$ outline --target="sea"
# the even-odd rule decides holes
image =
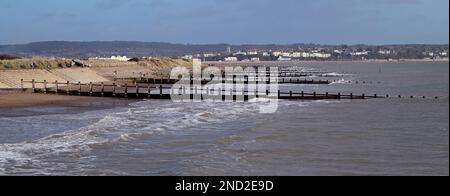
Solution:
[[[270,113],[260,113],[260,100],[239,103],[225,102],[177,103],[170,100],[145,100],[109,107],[89,107],[43,106],[0,110],[0,175],[78,175],[187,176],[243,175],[266,176],[341,176],[380,175],[397,176],[428,175],[449,176],[449,62],[296,62],[270,65],[287,68],[326,72],[326,75],[312,76],[308,79],[321,79],[334,81],[329,85],[314,85],[280,84],[280,91],[331,93],[376,95],[390,98],[354,100],[278,100],[276,112]]]

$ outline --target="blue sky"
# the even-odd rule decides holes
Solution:
[[[0,44],[25,43],[37,41],[52,41],[56,40],[75,41],[110,41],[114,40],[135,41],[153,41],[179,43],[220,43],[243,44],[276,43],[280,44],[291,43],[350,44],[401,44],[406,43],[449,44],[449,0],[443,0],[0,0]]]

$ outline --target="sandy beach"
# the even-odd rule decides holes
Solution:
[[[7,109],[28,107],[47,106],[61,106],[74,107],[85,106],[87,105],[92,106],[113,107],[117,105],[123,105],[129,103],[133,101],[127,100],[106,98],[92,97],[86,97],[70,96],[47,94],[38,94],[23,92],[0,92],[0,109]]]

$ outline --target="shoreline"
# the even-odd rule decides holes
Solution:
[[[302,60],[280,61],[252,61],[244,62],[246,61],[229,62],[221,61],[205,61],[201,63],[203,64],[207,64],[218,65],[225,64],[223,65],[238,64],[280,64],[313,63],[412,63],[410,62],[417,63],[423,62],[432,63],[436,63],[449,62],[449,59],[410,59],[390,60],[392,61],[384,60],[378,60],[374,59],[376,60],[322,60],[324,61],[316,60]]]
[[[0,92],[0,110],[11,110],[24,108],[37,107],[53,107],[51,106],[60,107],[83,107],[96,109],[99,108],[111,108],[119,106],[124,106],[137,101],[135,100],[131,100],[117,99],[97,97],[90,97],[68,96],[62,95],[44,94],[40,94],[24,92]]]

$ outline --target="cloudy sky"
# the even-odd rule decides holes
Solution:
[[[113,40],[136,41],[151,41],[181,43],[228,43],[235,44],[252,43],[309,43],[332,44],[357,44],[426,43],[449,44],[449,0],[443,0],[0,0],[0,44],[6,44],[61,40],[72,41],[109,41]]]

